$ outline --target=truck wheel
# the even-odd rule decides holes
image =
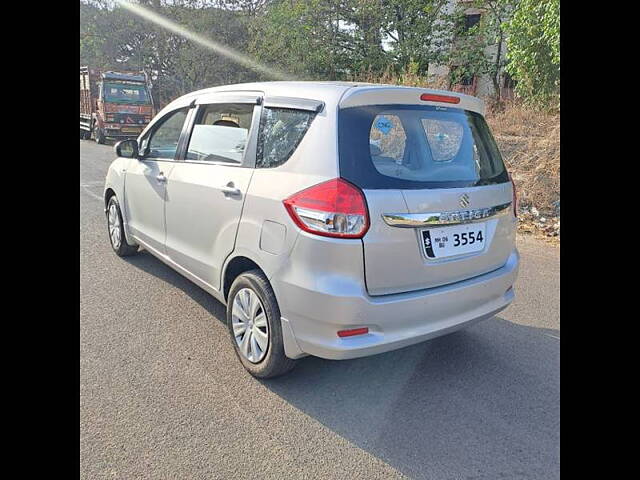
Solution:
[[[104,135],[104,133],[102,129],[96,126],[95,131],[95,141],[99,144],[105,144],[106,139]]]

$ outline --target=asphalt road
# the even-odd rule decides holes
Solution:
[[[499,316],[454,334],[393,352],[351,361],[330,361],[310,357],[303,359],[289,376],[261,382],[246,374],[236,359],[224,323],[224,306],[146,252],[125,260],[117,257],[109,247],[101,197],[106,170],[114,155],[111,147],[80,141],[80,434],[81,479],[184,479],[285,478],[362,479],[389,478],[458,479],[559,479],[559,249],[534,240],[519,238],[522,264],[516,288],[517,301]]]

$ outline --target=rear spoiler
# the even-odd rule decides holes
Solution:
[[[368,85],[349,89],[345,94],[340,102],[339,107],[344,108],[371,105],[424,105],[441,106],[451,108],[458,108],[475,112],[485,115],[485,103],[479,98],[455,92],[440,90],[411,87],[378,85],[372,86]]]

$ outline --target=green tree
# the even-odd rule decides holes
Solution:
[[[81,18],[80,31],[80,63],[96,67],[126,70],[145,70],[152,77],[154,98],[161,106],[187,92],[216,85],[249,81],[258,78],[254,73],[224,57],[186,40],[182,37],[143,20],[108,0],[86,0],[80,3]],[[195,0],[144,0],[140,3],[189,30],[198,33],[241,51],[246,50],[249,37],[248,26],[244,17],[248,15],[242,8],[249,9],[249,0],[244,0],[237,6],[234,1],[230,9],[215,2],[206,2]]]
[[[382,29],[388,38],[396,73],[414,69],[417,75],[427,75],[429,63],[440,63],[450,41],[452,24],[450,17],[445,11],[448,1],[444,0],[381,0],[380,4],[384,17]]]
[[[489,47],[490,55],[487,72],[490,76],[493,84],[495,101],[499,102],[501,98],[500,75],[506,65],[507,61],[505,49],[506,47],[506,34],[503,25],[510,19],[518,0],[484,0],[483,3],[486,10],[485,19],[483,23],[483,32]]]
[[[397,73],[413,70],[419,75],[426,75],[430,63],[438,61],[442,55],[450,25],[443,10],[448,0],[274,0],[264,8],[264,14],[257,17],[253,25],[252,40],[252,52],[264,61],[272,62],[300,77],[335,79],[344,78],[363,70],[381,73],[389,69]]]
[[[392,59],[382,46],[386,36],[382,29],[385,22],[385,17],[380,0],[352,0],[343,2],[341,7],[344,24],[348,25],[349,39],[344,46],[347,50],[347,54],[349,58],[349,74],[366,71],[376,74],[383,72]]]
[[[80,64],[101,68],[108,68],[113,66],[113,63],[118,55],[119,47],[119,39],[114,35],[112,31],[114,23],[111,13],[107,10],[108,4],[102,1],[94,1],[90,2],[80,2]]]
[[[449,67],[448,81],[450,89],[453,85],[462,83],[463,79],[482,75],[489,72],[490,62],[486,53],[489,43],[486,33],[486,23],[484,19],[469,29],[465,26],[466,20],[466,11],[469,7],[473,7],[480,2],[469,4],[465,3],[457,5],[451,17],[452,21],[452,36],[449,48],[444,61]]]
[[[517,93],[527,101],[531,103],[548,104],[559,95],[560,77],[560,0],[521,0],[516,9],[510,21],[505,24],[505,30],[507,34],[508,59],[507,70],[517,81],[516,88]]]
[[[494,102],[499,102],[501,97],[500,76],[506,64],[506,34],[503,27],[504,23],[509,20],[517,0],[477,0],[458,4],[454,14],[454,37],[448,57],[448,64],[458,66],[450,71],[450,84],[459,83],[461,76],[488,75],[492,82]],[[480,23],[467,30],[463,27],[466,12],[470,7],[481,13]]]
[[[350,53],[353,49],[352,35],[344,26],[344,0],[281,0],[272,2],[264,15],[256,18],[252,24],[251,37],[251,52],[260,60],[266,63],[275,65],[297,78],[334,79],[341,78],[351,66],[351,57]]]
[[[311,79],[385,78],[390,82],[407,80],[421,85],[431,63],[452,65],[449,82],[458,83],[461,76],[490,74],[496,98],[500,98],[500,75],[505,66],[517,83],[518,94],[530,101],[546,101],[557,94],[559,85],[559,0],[475,0],[460,3],[453,13],[450,0],[137,0],[140,4],[192,31],[241,52],[247,52],[263,63],[290,73],[292,78]],[[262,79],[260,75],[218,54],[132,14],[112,0],[80,0],[80,63],[102,68],[145,70],[154,81],[154,97],[163,104],[181,94],[209,86]],[[472,7],[483,11],[480,23],[469,30],[461,27],[465,11]]]
[[[175,64],[175,69],[169,77],[176,90],[176,95],[217,85],[236,83],[255,80],[258,76],[254,72],[218,54],[200,46],[184,40],[176,53]],[[189,9],[181,9],[173,13],[173,19],[190,31],[199,34],[240,51],[246,50],[249,38],[248,25],[245,21],[242,13],[236,10],[228,10],[215,7],[206,7],[195,10]]]

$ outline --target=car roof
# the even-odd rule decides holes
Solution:
[[[474,111],[483,114],[485,109],[484,102],[479,98],[456,92],[426,88],[362,82],[332,81],[271,81],[267,82],[242,83],[213,87],[192,92],[173,101],[170,105],[176,103],[183,104],[194,97],[221,92],[263,92],[265,96],[282,97],[293,97],[317,100],[324,102],[329,106],[346,107],[377,104],[400,104],[435,105],[451,107]],[[425,93],[460,98],[457,104],[427,101],[420,100],[420,96]]]

